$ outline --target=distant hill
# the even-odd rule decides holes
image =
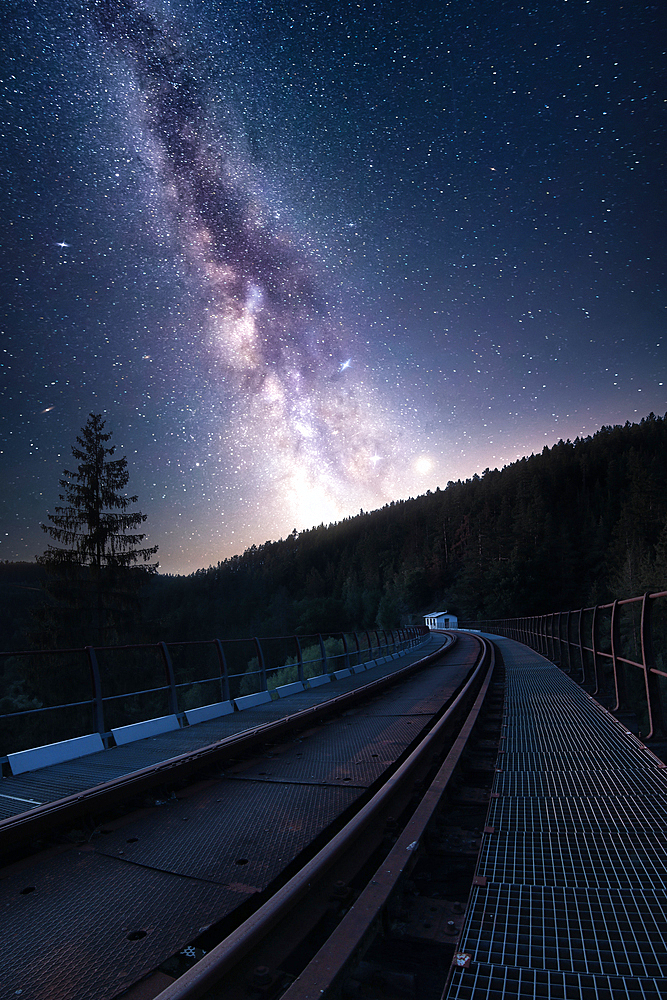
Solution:
[[[140,621],[125,641],[179,640],[322,632],[377,626],[391,628],[440,605],[466,619],[536,614],[586,605],[651,589],[667,589],[667,418],[650,415],[639,423],[604,427],[592,437],[560,442],[536,455],[409,500],[390,503],[382,509],[292,534],[285,539],[260,545],[186,577],[152,576],[143,594]],[[26,563],[0,563],[0,589],[3,611],[0,633],[5,649],[23,646],[30,609],[39,597],[40,567]]]
[[[578,607],[619,596],[631,596],[645,589],[667,589],[667,419],[650,415],[639,423],[604,427],[592,437],[562,442],[501,469],[447,484],[447,488],[324,526],[293,533],[288,538],[258,546],[189,577],[155,580],[151,615],[156,635],[186,637],[312,632],[378,625],[391,627],[439,604],[465,618],[515,616]]]

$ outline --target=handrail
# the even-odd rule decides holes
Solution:
[[[305,680],[323,673],[329,673],[411,648],[430,633],[424,625],[384,631],[382,643],[377,632],[332,633],[225,640],[215,639],[58,649],[25,650],[0,652],[0,662],[13,658],[36,658],[37,665],[48,657],[49,671],[58,672],[59,688],[74,696],[72,701],[37,706],[0,714],[5,733],[0,755],[23,747],[13,746],[10,729],[15,722],[17,731],[14,742],[20,743],[27,722],[34,719],[38,729],[31,734],[32,745],[48,743],[80,734],[71,729],[81,728],[81,734],[98,731],[106,742],[110,738],[109,713],[114,715],[113,727],[162,714],[174,714],[183,719],[185,710],[207,703],[232,700],[242,694],[269,690],[287,679]],[[139,657],[145,683],[130,691],[114,691],[115,671],[102,660],[131,655]],[[198,652],[203,646],[211,649],[212,674],[203,677],[206,651],[179,667],[178,659]],[[78,727],[63,718],[52,722],[54,712],[77,708]],[[149,704],[137,705],[137,698],[154,696]],[[91,711],[92,724],[85,723],[84,705]],[[217,692],[207,698],[203,691]],[[354,647],[348,643],[348,636],[354,639]],[[332,640],[338,647],[326,648]],[[39,689],[31,697],[39,698]]]
[[[608,696],[613,704],[612,711],[631,711],[636,709],[638,697],[646,714],[644,740],[665,735],[667,720],[667,686],[661,679],[667,677],[667,592],[663,590],[566,612],[554,612],[540,616],[461,622],[461,626],[503,635],[526,644],[556,662],[569,674],[579,673],[578,681],[583,685],[590,685],[592,695]],[[655,609],[661,613],[661,649],[656,650],[653,623]],[[643,685],[632,684],[632,674],[627,674],[626,667],[641,670]],[[590,625],[586,626],[586,616],[591,616]]]

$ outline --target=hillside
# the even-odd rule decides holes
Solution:
[[[224,636],[324,631],[376,625],[389,627],[442,603],[464,618],[514,616],[575,607],[667,585],[667,419],[651,415],[637,424],[604,427],[592,437],[562,442],[526,459],[409,500],[394,502],[377,511],[292,534],[284,540],[268,542],[185,578],[156,579],[147,604],[147,629],[156,637],[192,638],[215,634]]]
[[[566,441],[498,470],[447,484],[446,488],[328,525],[293,533],[285,539],[258,546],[187,577],[155,576],[145,588],[132,629],[118,636],[121,641],[146,641],[324,632],[375,626],[392,627],[442,605],[463,618],[514,616],[570,608],[667,587],[667,419],[650,415],[638,424],[604,427],[591,438]],[[42,568],[25,562],[0,564],[0,591],[4,613],[0,633],[4,650],[29,646],[32,614],[40,600]],[[70,635],[67,644],[82,645],[91,640],[85,635]]]

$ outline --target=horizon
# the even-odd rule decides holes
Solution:
[[[155,575],[186,577],[211,568],[224,561],[242,555],[254,546],[259,547],[269,544],[279,544],[287,540],[293,532],[297,531],[297,536],[322,527],[329,528],[348,520],[353,520],[361,516],[371,515],[396,503],[406,503],[435,492],[445,492],[449,486],[472,481],[476,475],[481,479],[487,473],[501,472],[524,459],[528,460],[543,452],[544,448],[550,449],[560,444],[569,444],[576,445],[578,441],[589,440],[597,434],[614,428],[637,425],[652,417],[667,420],[667,414],[656,414],[652,412],[636,421],[626,421],[622,424],[603,425],[593,432],[585,436],[578,435],[574,438],[560,438],[556,441],[526,455],[522,455],[500,467],[487,467],[483,470],[474,472],[468,476],[448,481],[444,486],[439,484],[413,496],[399,497],[387,500],[382,506],[348,514],[335,521],[322,522],[293,529],[282,536],[251,542],[238,552],[234,552],[218,559],[214,562],[181,572],[175,569],[166,570],[159,564]],[[32,559],[2,559],[0,562],[5,564],[16,563],[36,564],[36,558]]]

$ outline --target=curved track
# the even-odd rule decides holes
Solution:
[[[92,827],[85,843],[19,862],[2,873],[3,912],[11,914],[11,927],[5,937],[2,977],[10,996],[106,1000],[119,995],[152,997],[182,970],[183,963],[208,951],[205,958],[168,987],[164,997],[199,996],[222,977],[247,976],[248,963],[265,967],[265,955],[313,949],[313,940],[303,945],[303,927],[312,928],[331,918],[330,893],[345,902],[350,881],[359,877],[359,863],[371,864],[395,818],[404,813],[419,783],[443,752],[461,755],[460,716],[477,697],[492,658],[483,640],[463,635],[455,646],[400,672],[283,719],[107,784],[23,816],[23,830],[33,831],[116,804],[125,796],[175,782],[171,795],[148,809]],[[259,974],[259,996],[285,987],[270,969]],[[9,839],[17,842],[18,818],[3,826]],[[183,780],[197,772],[198,784],[182,787]],[[228,975],[241,962],[240,972]]]

